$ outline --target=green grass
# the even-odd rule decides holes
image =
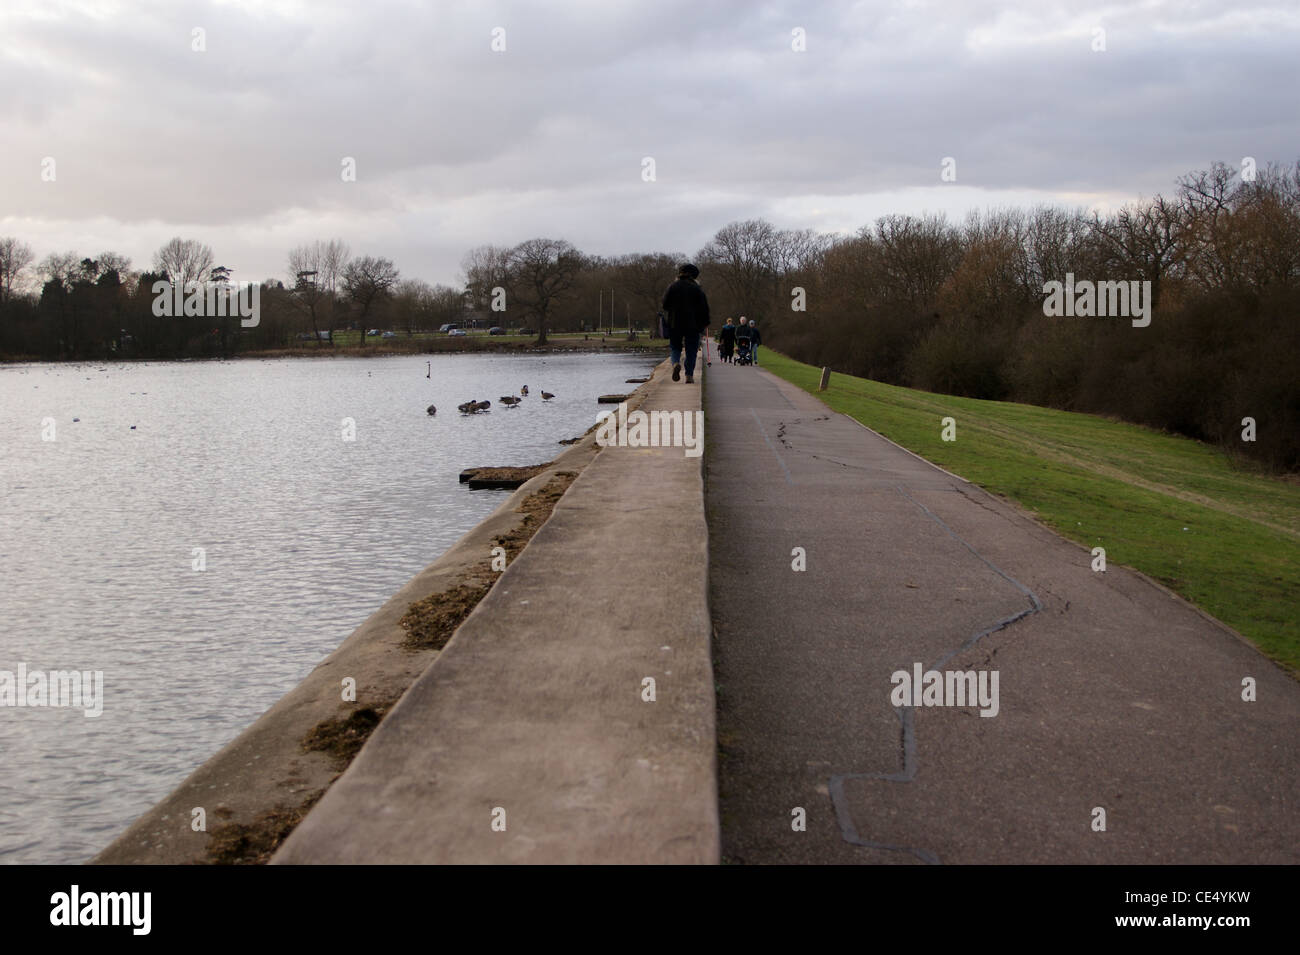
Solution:
[[[1200,442],[1109,419],[1020,404],[951,397],[833,373],[827,393],[817,393],[820,370],[764,348],[763,367],[821,398],[825,403],[940,466],[1022,506],[1059,533],[1090,548],[1104,546],[1108,561],[1140,570],[1243,634],[1266,654],[1295,671],[1300,668],[1300,487],[1272,475],[1234,465],[1223,452]],[[941,440],[941,418],[955,418],[956,441]]]

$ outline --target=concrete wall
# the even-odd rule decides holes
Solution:
[[[719,855],[706,527],[703,510],[702,457],[688,457],[681,448],[610,447],[601,451],[560,501],[554,513],[374,734],[358,757],[286,842],[274,860],[280,863],[483,863],[715,863]],[[671,382],[661,373],[645,389],[644,409],[700,410],[700,387]],[[654,680],[654,701],[648,701],[647,677]]]

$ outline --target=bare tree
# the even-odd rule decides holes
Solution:
[[[121,282],[126,283],[130,272],[131,258],[112,251],[104,251],[99,257],[97,261],[100,276],[104,276],[111,272],[116,274]]]
[[[34,253],[27,244],[13,237],[0,237],[0,306],[11,300],[15,286],[20,286],[22,274],[34,259]]]
[[[1051,206],[1039,205],[1030,212],[1025,239],[1032,287],[1040,295],[1044,284],[1050,281],[1064,281],[1067,271],[1080,272],[1089,239],[1089,220],[1082,209],[1067,210]]]
[[[489,245],[482,245],[470,250],[462,260],[462,270],[464,278],[464,288],[469,308],[476,313],[485,313],[491,310],[495,298],[493,290],[497,288],[509,290],[512,284],[511,267],[511,249]]]
[[[308,317],[314,337],[318,340],[321,322],[325,324],[329,341],[332,346],[336,312],[337,289],[351,255],[348,245],[337,238],[327,241],[316,240],[291,249],[288,255],[288,272],[293,293],[290,300],[296,309]]]
[[[310,246],[299,246],[289,251],[288,258],[288,270],[291,280],[289,301],[293,308],[306,316],[311,326],[313,341],[319,342],[320,321],[323,314],[326,295],[319,282],[319,272]],[[330,344],[332,345],[332,326],[330,332]]]
[[[771,249],[772,267],[782,276],[806,272],[816,267],[830,244],[830,237],[810,229],[780,230],[773,233]]]
[[[1185,251],[1189,273],[1206,288],[1218,288],[1236,283],[1235,266],[1229,247],[1229,223],[1232,213],[1233,180],[1234,171],[1220,161],[1207,170],[1190,173],[1179,179],[1180,194],[1179,198],[1188,228],[1185,239]]]
[[[584,264],[583,255],[566,240],[535,238],[521,243],[511,250],[508,263],[512,294],[528,315],[536,319],[538,326],[537,344],[545,346],[547,339],[547,325],[552,309],[573,285]]]
[[[1180,179],[1180,202],[1186,225],[1181,239],[1189,273],[1206,288],[1248,288],[1257,291],[1268,285],[1288,285],[1300,278],[1300,162],[1290,170],[1270,165],[1260,171],[1252,182],[1234,180],[1236,171],[1222,163],[1215,163],[1210,170],[1191,173]]]
[[[192,283],[203,283],[208,279],[214,262],[214,257],[211,248],[194,240],[184,240],[177,237],[170,240],[155,253],[154,262],[155,268],[166,273],[173,284],[179,285],[183,290]]]
[[[434,290],[426,281],[419,279],[409,279],[399,282],[393,293],[392,319],[395,327],[401,327],[406,330],[408,337],[412,337],[417,328],[427,328],[432,314]]]
[[[429,303],[429,327],[437,327],[444,323],[460,322],[463,318],[466,307],[466,293],[461,289],[437,283],[433,288]]]
[[[774,308],[768,319],[777,321],[764,333],[771,342],[773,333],[781,329],[785,319],[793,314],[789,309],[795,287],[803,288],[805,297],[816,284],[819,271],[831,242],[831,237],[809,229],[775,231],[772,236],[771,249],[772,279],[772,301]]]
[[[365,343],[366,320],[373,306],[390,296],[399,281],[399,272],[390,259],[365,256],[350,261],[345,268],[342,276],[344,289],[351,302],[361,307],[359,323],[361,334],[361,345]]]
[[[931,307],[940,288],[956,268],[963,251],[960,236],[942,214],[917,217],[904,215],[887,215],[877,220],[874,231],[865,227],[860,234],[871,238],[872,265],[878,285],[876,294],[881,300],[896,304],[904,304],[917,311]]]
[[[351,258],[350,247],[341,240],[333,239],[322,243],[318,241],[314,243],[316,267],[319,273],[319,281],[322,289],[331,295],[336,291]]]
[[[297,246],[290,251],[288,257],[288,268],[290,276],[296,281],[298,275],[308,271],[315,276],[315,283],[323,293],[330,294],[336,292],[350,258],[350,250],[346,243],[335,239],[324,242],[320,240]]]
[[[945,284],[941,298],[949,297],[949,309],[953,302],[964,303],[957,307],[973,315],[986,315],[1025,308],[1042,299],[1041,283],[1035,284],[1035,273],[1031,257],[1030,220],[1020,208],[1003,208],[983,212],[973,211],[967,216],[963,238],[963,254],[960,262]],[[951,293],[958,290],[959,294],[953,300]]]
[[[961,329],[975,337],[993,326],[1018,314],[1041,298],[1041,289],[1031,289],[1029,282],[1029,258],[1022,230],[1016,227],[1006,228],[1007,223],[981,221],[977,213],[972,213],[967,226],[962,259],[939,291],[936,303],[950,325],[952,317],[959,317],[967,323]]]
[[[1094,216],[1093,233],[1100,244],[1104,265],[1135,278],[1151,282],[1151,306],[1158,306],[1164,280],[1176,272],[1183,261],[1185,250],[1182,243],[1186,230],[1187,219],[1177,203],[1158,195],[1154,199],[1121,207],[1114,215],[1104,220],[1098,215]]]
[[[749,317],[763,317],[766,313],[763,304],[770,283],[776,273],[776,233],[770,223],[760,219],[733,222],[723,227],[699,253],[702,269],[709,275],[716,275],[731,293],[738,308]]]
[[[44,283],[57,282],[68,287],[79,274],[81,270],[82,256],[75,252],[70,251],[63,253],[49,253],[37,266],[37,271]]]
[[[1300,161],[1289,169],[1269,163],[1252,182],[1243,183],[1235,196],[1234,223],[1237,227],[1235,249],[1244,261],[1242,270],[1250,287],[1258,291],[1270,286],[1293,286],[1300,281]]]
[[[681,253],[627,254],[616,258],[610,264],[613,280],[625,295],[636,303],[653,330],[653,319],[659,309],[666,287],[671,283],[678,267],[687,258]]]

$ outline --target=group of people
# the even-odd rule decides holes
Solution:
[[[699,269],[689,262],[679,268],[676,281],[665,291],[660,314],[663,336],[669,339],[673,381],[680,381],[684,365],[686,384],[694,384],[694,373],[701,337],[711,324],[707,298],[698,281]],[[729,316],[717,337],[720,361],[735,364],[757,364],[757,349],[761,341],[756,323],[741,315],[737,326]]]
[[[728,317],[716,340],[719,347],[719,357],[722,362],[745,365],[757,364],[757,350],[762,341],[756,322],[749,321],[745,316],[740,316],[739,325],[733,324],[733,319]]]

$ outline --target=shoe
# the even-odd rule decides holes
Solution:
[[[681,376],[681,367],[680,363],[678,363],[673,365],[672,378],[673,381],[679,381]]]
[[[687,384],[693,384],[694,382],[693,376],[687,375],[685,380]]]

